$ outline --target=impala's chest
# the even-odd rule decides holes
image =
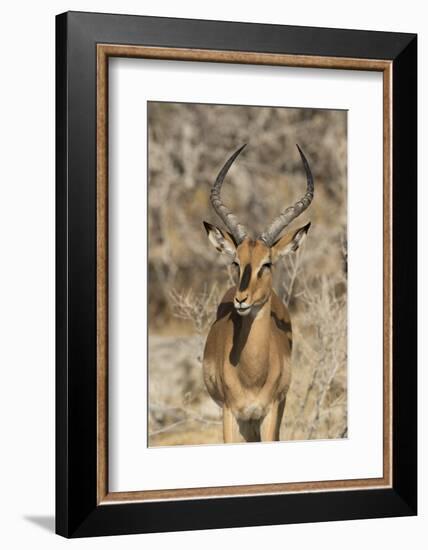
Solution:
[[[223,377],[227,391],[242,394],[257,394],[263,387],[279,385],[285,370],[289,370],[289,362],[288,343],[285,339],[285,335],[279,333],[272,319],[268,318],[267,326],[257,326],[256,322],[252,324],[249,331],[242,330],[237,334],[231,330],[225,344],[224,354],[222,358],[222,365]]]
[[[251,389],[257,392],[261,388],[265,385],[267,379],[270,365],[268,361],[264,361],[262,362],[258,361],[254,363],[241,363],[235,367],[232,367],[229,371],[232,377],[236,378],[242,388]]]

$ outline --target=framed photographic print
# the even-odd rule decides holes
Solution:
[[[57,231],[56,512],[58,534],[72,537],[413,515],[417,511],[416,432],[416,35],[406,34],[69,12],[57,16]]]

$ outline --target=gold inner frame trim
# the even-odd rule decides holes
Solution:
[[[111,503],[198,498],[214,498],[286,493],[384,488],[392,486],[392,129],[392,61],[295,55],[232,51],[98,44],[97,49],[97,296],[97,503],[104,506]],[[109,492],[108,483],[108,61],[109,57],[124,57],[171,60],[284,66],[292,67],[374,71],[383,72],[383,476],[379,478],[263,484],[232,486],[120,492]]]

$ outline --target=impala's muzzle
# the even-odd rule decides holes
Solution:
[[[246,295],[246,296],[238,298],[238,296],[235,296],[234,301],[234,305],[236,312],[240,315],[244,316],[249,314],[252,308],[252,304],[248,304],[248,295]]]

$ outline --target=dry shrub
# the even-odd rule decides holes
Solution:
[[[316,284],[309,285],[304,279],[298,280],[302,288],[297,299],[301,305],[293,317],[293,335],[294,347],[292,361],[293,369],[292,382],[288,396],[284,420],[283,439],[322,439],[345,437],[347,429],[347,327],[346,280],[340,272],[335,278],[320,277]]]

